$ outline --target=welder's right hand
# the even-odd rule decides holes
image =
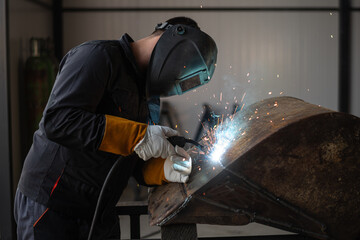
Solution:
[[[192,161],[190,155],[182,148],[176,145],[175,150],[176,154],[168,157],[167,158],[164,163],[164,175],[167,181],[172,182],[186,183],[188,181],[190,173],[191,173],[192,165]]]
[[[168,127],[156,125],[149,125],[143,138],[135,147],[134,150],[139,157],[146,161],[151,158],[155,158],[160,157],[165,159],[167,157],[175,154],[175,149],[167,139],[168,137],[175,136],[179,135],[177,131],[172,129]]]

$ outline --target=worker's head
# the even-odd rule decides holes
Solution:
[[[150,96],[165,96],[180,95],[186,92],[209,82],[213,74],[217,57],[217,48],[213,39],[205,33],[201,31],[196,22],[190,18],[182,17],[170,18],[165,22],[157,24],[152,35],[161,35],[152,53],[148,67],[147,80],[147,91]]]

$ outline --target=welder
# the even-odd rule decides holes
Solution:
[[[194,20],[184,17],[175,17],[157,25],[151,35],[136,41],[125,33],[120,40],[102,40],[86,42],[70,50],[61,61],[58,74],[38,129],[34,134],[32,146],[25,160],[15,199],[15,219],[17,223],[18,239],[86,239],[101,187],[110,169],[118,158],[122,155],[122,160],[104,196],[105,202],[101,208],[101,213],[93,233],[93,239],[119,238],[120,233],[119,223],[114,208],[130,177],[134,176],[139,183],[148,186],[165,184],[169,182],[187,182],[191,169],[191,159],[185,150],[178,146],[174,146],[166,139],[179,133],[168,127],[156,125],[159,119],[160,98],[184,93],[209,82],[214,72],[217,55],[216,45],[212,38],[202,31]],[[177,164],[185,161],[190,164]]]

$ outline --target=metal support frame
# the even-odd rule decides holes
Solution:
[[[140,216],[143,215],[147,215],[148,213],[148,206],[146,205],[137,206],[133,206],[129,205],[131,206],[117,206],[116,209],[116,213],[119,215],[129,215],[130,217],[130,233],[131,239],[140,239]]]
[[[63,56],[63,0],[53,0],[53,4],[52,8],[53,14],[53,33],[54,47],[55,55],[57,59],[61,60]]]
[[[8,58],[9,60],[8,51],[8,0],[0,0],[0,124],[0,151],[1,155],[0,164],[0,191],[3,195],[0,199],[0,239],[8,240],[13,239],[15,235],[12,210],[13,208],[12,173],[11,154],[11,137],[10,130],[11,132],[10,115],[9,78],[8,72],[9,72]]]
[[[140,229],[140,215],[148,215],[148,205],[130,205],[126,206],[116,206],[116,215],[128,215],[130,218],[130,239],[141,239]],[[196,239],[205,240],[225,239],[228,240],[313,240],[313,238],[296,234],[286,234],[282,235],[273,235],[255,236],[219,237],[201,237]],[[162,236],[160,237],[163,239],[174,239],[174,235],[176,237],[171,231],[172,227],[169,224],[170,228],[166,231],[166,227],[161,229]],[[167,234],[171,234],[171,238],[166,238]],[[196,229],[191,231],[194,235],[196,233]],[[189,239],[187,238],[180,238],[185,236],[179,235],[180,239]]]
[[[293,11],[297,12],[306,11],[314,12],[312,11],[338,11],[338,8],[330,7],[329,8],[323,7],[205,7],[201,8],[197,7],[146,7],[136,8],[132,7],[128,8],[109,8],[103,7],[99,8],[95,8],[67,7],[68,8],[63,8],[63,12],[122,12],[127,11],[138,12],[161,11],[167,11],[165,12],[174,11],[215,11],[213,12],[220,11],[230,11],[235,12],[242,11],[247,12],[251,11],[254,12],[275,11],[286,12]]]
[[[351,103],[351,0],[339,0],[339,87],[339,111],[349,113],[351,108],[350,101]]]

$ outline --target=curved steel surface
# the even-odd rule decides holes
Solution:
[[[182,223],[199,223],[233,225],[243,225],[252,222],[257,222],[320,239],[357,239],[360,235],[360,180],[360,119],[351,115],[337,112],[290,97],[278,97],[264,100],[254,104],[234,115],[231,121],[225,122],[219,131],[228,131],[226,135],[231,135],[231,140],[224,149],[224,153],[219,159],[199,153],[195,147],[188,150],[193,160],[193,171],[187,184],[169,184],[152,189],[149,198],[150,225],[159,225]]]

